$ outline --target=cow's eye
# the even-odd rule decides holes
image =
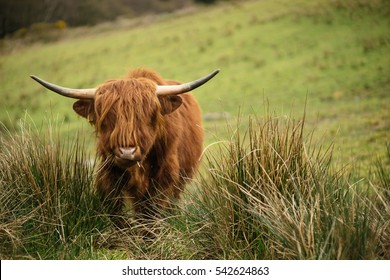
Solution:
[[[107,131],[108,127],[107,124],[103,123],[102,123],[100,127],[100,130],[103,131]]]

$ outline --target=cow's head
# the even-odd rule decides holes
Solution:
[[[219,69],[198,80],[184,84],[176,85],[163,85],[164,81],[156,72],[145,70],[137,70],[128,78],[107,81],[97,88],[85,89],[74,89],[66,88],[49,83],[35,76],[30,76],[35,80],[47,88],[63,96],[78,99],[73,106],[74,111],[81,116],[86,118],[95,126],[98,137],[98,150],[104,158],[111,159],[113,163],[122,168],[127,168],[142,160],[149,152],[160,133],[164,115],[173,112],[182,104],[181,94],[192,90],[202,85],[219,73]]]

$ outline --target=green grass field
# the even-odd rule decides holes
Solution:
[[[199,7],[189,13],[180,13],[175,17],[164,15],[138,20],[129,25],[119,22],[97,27],[68,30],[59,41],[22,46],[13,42],[2,42],[4,48],[0,50],[0,136],[1,166],[8,167],[14,156],[21,156],[21,167],[15,166],[16,175],[6,169],[1,173],[0,185],[6,195],[0,196],[0,239],[5,240],[0,252],[6,258],[274,258],[298,259],[303,258],[386,258],[386,253],[379,254],[375,244],[386,227],[386,216],[381,216],[388,208],[388,161],[383,160],[379,168],[374,163],[388,155],[390,135],[390,4],[384,0],[316,0],[279,1],[264,0],[226,3],[208,7]],[[136,229],[111,235],[112,231],[105,217],[98,214],[101,207],[89,189],[91,171],[78,162],[67,172],[62,163],[74,162],[74,157],[86,158],[84,151],[94,154],[94,130],[72,111],[72,101],[48,92],[28,77],[33,74],[51,82],[70,87],[94,87],[109,79],[124,76],[128,70],[136,67],[148,67],[159,71],[164,77],[184,82],[198,78],[220,67],[221,73],[195,93],[205,116],[229,116],[205,119],[206,143],[227,159],[237,157],[237,163],[262,146],[253,146],[250,152],[239,137],[235,128],[249,129],[248,115],[255,116],[260,124],[272,116],[272,123],[279,120],[281,124],[305,116],[304,139],[311,139],[313,147],[334,145],[331,166],[319,154],[317,160],[302,159],[303,165],[299,165],[286,154],[286,158],[272,159],[269,170],[257,170],[250,161],[249,179],[262,173],[271,174],[274,168],[282,172],[271,181],[266,202],[261,192],[250,193],[243,169],[229,170],[229,160],[225,164],[226,170],[215,170],[213,153],[209,153],[197,185],[211,187],[200,192],[200,198],[189,191],[181,207],[182,214],[168,218],[159,229],[162,233],[152,247],[132,237]],[[52,150],[53,128],[62,138],[61,144],[74,143],[74,138],[86,139],[82,149],[65,148],[62,153]],[[48,194],[53,192],[59,196],[46,198],[39,192],[25,192],[26,187],[16,174],[30,174],[36,186],[44,185]],[[273,190],[286,181],[292,182],[292,187],[300,186],[298,197],[281,197]],[[69,214],[67,205],[50,206],[62,201],[71,205],[75,202],[69,189],[86,191],[75,214]],[[23,138],[30,123],[44,140],[32,142]],[[237,143],[237,150],[220,152],[217,142],[227,140]],[[9,217],[11,198],[24,202],[15,208],[15,218]],[[288,227],[272,222],[283,213],[295,216],[282,216]],[[334,166],[354,172],[338,176]],[[112,242],[124,250],[112,251],[107,249]],[[369,178],[361,189],[359,181],[362,175]],[[45,171],[49,161],[57,163],[52,170]],[[48,178],[55,178],[55,186],[47,186]],[[9,141],[13,136],[18,144],[13,148]],[[255,191],[262,188],[255,179],[253,184]],[[15,185],[15,190],[6,188],[8,181]],[[284,230],[297,235],[277,235]],[[284,173],[277,166],[292,167]],[[243,194],[250,194],[250,201],[243,201]],[[234,217],[234,227],[229,226],[229,218]],[[227,194],[218,199],[217,190]],[[310,228],[306,228],[305,221],[313,221]],[[18,154],[19,150],[27,153],[26,158]],[[314,185],[319,194],[309,190]],[[221,231],[231,236],[218,236]],[[238,201],[229,201],[229,197],[235,197]],[[85,220],[88,225],[79,230]],[[348,221],[356,225],[349,229]],[[255,207],[254,212],[248,211],[248,207]],[[204,201],[201,196],[212,198]],[[373,188],[365,192],[367,185]],[[274,137],[271,133],[264,138]]]

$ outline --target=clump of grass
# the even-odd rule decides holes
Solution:
[[[375,165],[375,169],[374,176],[377,182],[374,191],[379,192],[377,195],[377,206],[379,214],[385,213],[383,218],[385,222],[381,228],[380,240],[379,249],[380,255],[385,259],[390,259],[390,143],[387,143],[386,156],[377,160]]]
[[[196,206],[192,205],[185,208],[183,214],[187,222],[185,226],[200,250],[209,253],[203,255],[209,258],[246,259],[377,259],[389,257],[389,237],[383,233],[388,230],[389,210],[388,198],[389,186],[384,179],[382,184],[376,185],[366,179],[354,180],[354,174],[346,170],[335,170],[331,165],[332,148],[323,150],[313,147],[309,137],[305,141],[304,132],[304,120],[296,122],[289,119],[282,121],[278,118],[269,117],[262,121],[253,118],[249,119],[249,127],[244,131],[236,130],[230,142],[219,147],[217,151],[207,154],[208,171],[200,181],[199,195],[192,198]]]
[[[23,126],[18,133],[14,134],[3,133],[0,138],[0,258],[31,258],[54,259],[79,258],[84,254],[88,257],[92,252],[92,247],[94,240],[109,224],[109,220],[105,217],[103,208],[93,188],[94,176],[94,166],[90,163],[81,143],[77,138],[67,141],[61,141],[52,128],[47,133]]]

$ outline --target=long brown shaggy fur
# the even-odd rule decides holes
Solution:
[[[114,214],[119,213],[126,198],[133,202],[135,211],[139,216],[148,216],[152,215],[156,207],[167,207],[171,198],[178,198],[184,187],[186,179],[192,177],[198,165],[202,150],[203,134],[200,109],[194,97],[189,93],[168,97],[156,97],[156,85],[178,84],[176,82],[164,80],[160,75],[153,71],[145,69],[138,69],[131,72],[124,79],[112,80],[106,82],[99,87],[94,101],[79,100],[73,105],[74,110],[80,115],[87,118],[95,127],[98,138],[97,152],[101,158],[101,162],[98,173],[97,186],[104,199],[115,199]],[[114,160],[115,155],[120,147],[133,147],[138,146],[142,154],[142,160],[137,164],[130,166],[122,166]]]

